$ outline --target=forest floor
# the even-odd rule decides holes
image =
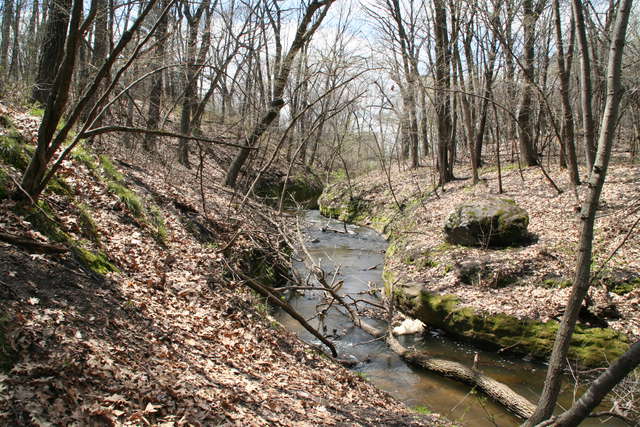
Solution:
[[[498,194],[498,175],[496,166],[488,166],[480,170],[481,183],[473,186],[467,164],[454,172],[459,178],[436,191],[428,191],[436,178],[433,169],[424,166],[416,170],[391,170],[389,177],[379,172],[355,179],[352,183],[352,196],[374,213],[368,222],[375,225],[375,216],[390,219],[395,241],[399,243],[397,252],[385,260],[385,269],[402,275],[401,281],[422,283],[431,292],[456,295],[462,304],[490,314],[505,313],[520,318],[538,319],[544,321],[560,317],[568,298],[576,260],[580,229],[579,208],[588,188],[584,183],[574,190],[569,182],[567,171],[552,165],[544,165],[547,171],[562,193],[556,191],[538,167],[520,169],[513,162],[502,168],[503,194]],[[640,165],[631,163],[620,153],[610,167],[597,216],[593,254],[592,270],[595,274],[589,294],[592,302],[590,309],[600,327],[606,325],[629,336],[630,340],[640,338],[640,227]],[[443,228],[446,220],[456,206],[470,200],[497,196],[512,199],[529,213],[529,229],[534,240],[530,245],[498,249],[455,246],[445,243]],[[461,277],[461,263],[471,260],[478,261],[483,267],[471,284]],[[402,214],[395,205],[394,196],[405,209]],[[337,190],[329,188],[330,200]],[[586,172],[582,170],[582,180],[587,181]]]
[[[213,183],[221,173],[215,165],[205,165],[203,185],[197,184],[196,172],[120,149],[113,162],[80,147],[62,169],[56,186],[49,186],[37,208],[23,210],[7,197],[0,201],[0,232],[60,247],[63,254],[42,253],[0,241],[0,360],[4,368],[0,378],[0,417],[3,425],[337,425],[447,425],[448,421],[435,415],[419,415],[284,330],[268,314],[264,304],[242,284],[232,270],[246,267],[248,257],[264,254],[264,247],[282,247],[279,220],[267,207],[250,202],[238,209],[240,198]],[[0,104],[0,115],[11,120],[0,127],[0,137],[34,142],[39,120],[22,111]],[[20,156],[14,145],[3,151],[3,160],[14,159],[14,167],[0,160],[0,184],[13,191],[20,176]]]

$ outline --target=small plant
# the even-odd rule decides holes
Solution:
[[[423,415],[428,415],[432,413],[432,411],[428,408],[424,406],[416,406],[412,409],[416,412]]]

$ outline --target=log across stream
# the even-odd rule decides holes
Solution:
[[[437,412],[458,423],[471,426],[515,426],[520,421],[504,409],[479,393],[471,392],[469,386],[411,366],[390,349],[384,339],[377,340],[362,330],[354,327],[349,318],[332,308],[324,319],[324,325],[341,358],[353,359],[355,365],[353,370],[411,407],[428,409]],[[348,226],[349,233],[322,232],[322,228],[344,230],[342,223],[321,217],[318,211],[306,211],[304,231],[308,237],[307,248],[312,256],[320,259],[324,269],[330,273],[335,267],[340,266],[338,279],[344,281],[340,294],[350,294],[358,299],[366,299],[379,302],[376,296],[361,294],[372,286],[378,288],[382,286],[382,268],[386,241],[376,232],[365,227]],[[431,357],[460,362],[472,367],[474,356],[478,353],[478,369],[483,373],[507,385],[518,393],[532,401],[536,401],[544,380],[545,366],[538,364],[502,356],[447,339],[436,331],[432,331],[423,336],[399,336],[399,342],[406,347],[413,346],[418,350],[427,351]],[[317,305],[322,303],[322,292],[307,292],[304,296],[293,297],[289,303],[306,319],[315,315]],[[278,320],[308,342],[319,343],[318,339],[314,337],[296,321],[283,312],[277,312],[276,316]],[[561,399],[563,406],[568,407],[573,397],[573,388],[568,386]],[[304,263],[294,265],[302,277],[306,275]],[[594,419],[586,421],[583,425],[603,425],[601,421]],[[606,425],[624,425],[615,420],[607,420]],[[319,326],[318,319],[309,322],[314,326]],[[384,327],[384,322],[374,321],[377,326]]]

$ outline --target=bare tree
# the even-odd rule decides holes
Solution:
[[[295,37],[286,55],[282,61],[277,76],[274,80],[274,85],[271,102],[268,109],[246,138],[246,147],[240,149],[227,171],[224,184],[232,188],[236,186],[236,180],[252,149],[256,146],[260,138],[277,117],[284,104],[282,97],[296,56],[303,46],[313,35],[324,19],[330,7],[336,0],[313,0],[306,8],[301,21],[297,28]],[[317,11],[319,14],[313,23]]]
[[[555,341],[543,390],[536,411],[525,425],[532,426],[552,416],[560,389],[561,377],[566,361],[566,357],[581,306],[590,285],[590,271],[596,210],[598,206],[608,167],[618,119],[619,106],[623,91],[621,83],[621,69],[627,26],[631,10],[632,0],[622,0],[618,6],[616,22],[611,39],[607,72],[607,100],[601,123],[596,156],[589,180],[589,192],[580,212],[581,230],[579,252],[572,289]],[[579,27],[578,21],[582,15],[575,14],[576,24]]]

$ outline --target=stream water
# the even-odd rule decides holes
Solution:
[[[336,336],[332,339],[341,358],[352,358],[359,363],[352,369],[412,408],[422,407],[441,414],[455,422],[469,426],[513,426],[519,424],[518,419],[481,395],[471,392],[468,386],[408,365],[387,347],[384,341],[376,340],[351,324],[348,318],[335,309],[330,309],[324,319],[327,333]],[[369,228],[347,225],[348,233],[322,232],[322,227],[343,230],[343,223],[319,216],[319,211],[307,211],[304,215],[304,231],[309,240],[306,245],[311,255],[321,262],[323,269],[329,274],[338,268],[337,280],[345,281],[340,294],[376,302],[378,298],[364,293],[371,288],[381,288],[383,259],[387,243],[380,234]],[[537,400],[544,381],[545,366],[515,358],[505,357],[448,339],[434,330],[422,336],[409,336],[399,337],[401,343],[426,351],[433,356],[462,362],[471,366],[475,353],[479,353],[479,370],[506,384],[533,402]],[[317,306],[323,302],[322,292],[308,291],[303,295],[294,296],[290,301],[293,307],[307,319],[315,315]],[[318,340],[284,312],[278,312],[275,317],[290,330],[295,331],[304,340],[318,344]],[[584,426],[606,425],[611,426],[624,425],[613,419],[603,420],[591,419],[584,422]],[[564,407],[570,406],[574,391],[571,386],[562,393],[560,404]],[[308,273],[301,262],[293,266],[303,278]],[[318,319],[314,319],[310,324],[320,328]]]

